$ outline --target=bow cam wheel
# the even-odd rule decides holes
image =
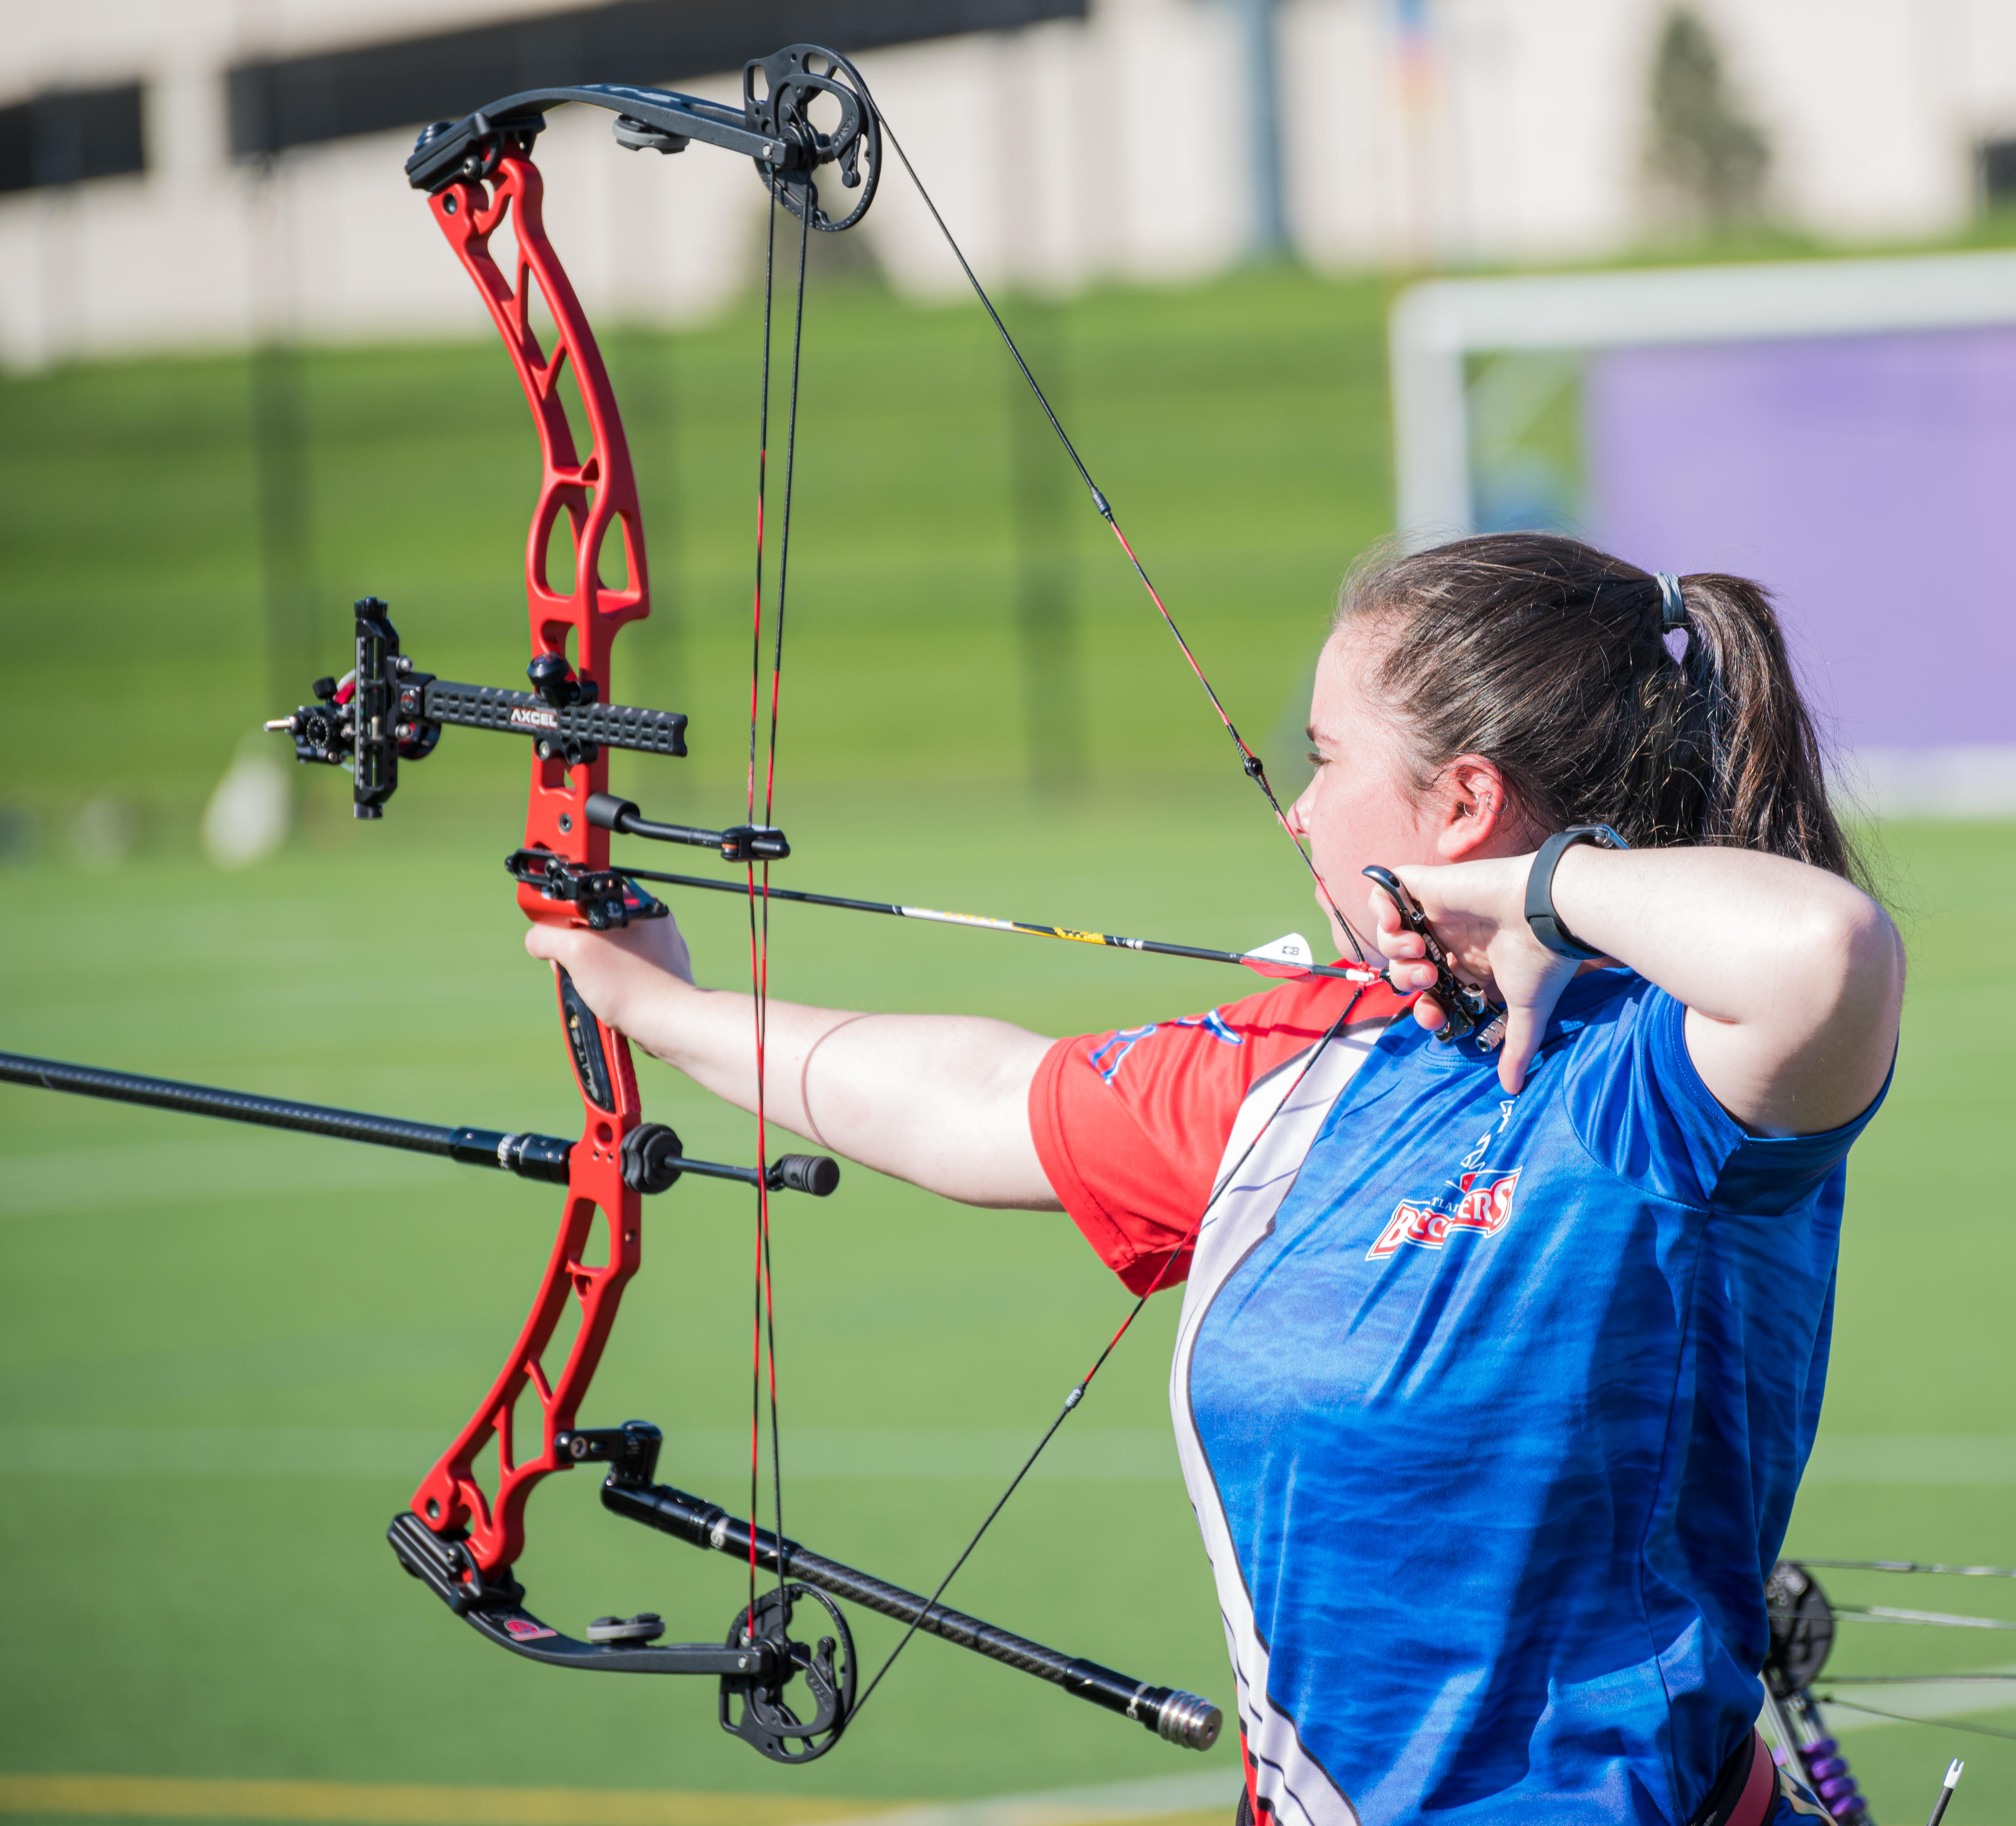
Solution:
[[[801,220],[821,232],[838,232],[851,227],[864,215],[876,195],[883,164],[881,123],[864,81],[846,57],[819,47],[798,44],[744,67],[744,114],[761,130],[791,143],[794,152],[785,167],[754,161],[775,198]],[[837,218],[826,207],[817,178],[821,167],[833,167],[842,192],[859,193]]]
[[[754,1608],[754,1632],[748,1607],[737,1610],[726,1639],[729,1647],[742,1648],[755,1642],[768,1644],[773,1651],[773,1673],[761,1677],[723,1677],[721,1685],[720,1720],[723,1729],[745,1741],[770,1759],[790,1763],[809,1762],[827,1752],[838,1741],[854,1705],[856,1670],[855,1649],[844,1616],[832,1598],[816,1587],[794,1583],[760,1593]],[[804,1601],[823,1608],[835,1633],[809,1646],[790,1637],[794,1608]]]
[[[1770,1643],[1765,1658],[1764,1673],[1774,1695],[1781,1698],[1808,1687],[1817,1678],[1831,1652],[1835,1631],[1835,1616],[1823,1590],[1805,1568],[1795,1562],[1782,1561],[1775,1565],[1765,1585]]]

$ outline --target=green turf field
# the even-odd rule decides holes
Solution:
[[[418,1475],[473,1405],[508,1346],[551,1237],[553,1193],[395,1154],[0,1088],[0,1810],[189,1817],[564,1820],[563,1803],[471,1802],[459,1814],[318,1784],[675,1792],[752,1797],[710,1815],[783,1821],[754,1797],[979,1797],[1193,1774],[1206,1766],[1040,1685],[932,1643],[917,1644],[835,1756],[793,1774],[722,1736],[704,1683],[574,1680],[497,1655],[404,1578],[381,1540]],[[105,366],[0,384],[0,610],[18,675],[5,725],[2,1046],[443,1121],[564,1130],[572,1086],[497,859],[517,840],[523,758],[500,742],[452,730],[380,826],[358,827],[331,775],[308,781],[301,834],[284,853],[227,876],[193,845],[205,794],[263,715],[266,670],[249,456],[247,368],[230,361]],[[811,326],[779,812],[797,885],[1236,946],[1312,928],[1305,888],[1228,746],[1089,511],[1075,547],[1087,762],[1080,787],[1034,794],[1013,607],[1010,413],[1026,409],[965,310],[922,311],[851,287],[815,299]],[[1917,973],[1897,1089],[1856,1155],[1829,1409],[1792,1543],[1809,1554],[2016,1561],[2016,1417],[2003,1316],[2012,1264],[1999,1153],[2015,1045],[2010,964],[2016,830],[2000,825],[1896,827],[1881,834]],[[1387,524],[1381,296],[1377,286],[1253,274],[1175,294],[1107,293],[1055,312],[1044,332],[1087,456],[1255,743],[1285,778],[1297,698],[1329,595],[1350,556]],[[928,1586],[1125,1308],[1063,1220],[952,1208],[859,1171],[824,1205],[780,1202],[777,1223],[788,1531],[840,1558]],[[385,596],[421,664],[452,677],[513,682],[524,665],[520,554],[536,470],[522,404],[490,344],[315,355],[305,365],[318,633],[337,669],[350,597]],[[1173,1302],[1158,1302],[953,1595],[967,1608],[1161,1684],[1227,1693],[1214,1604],[1176,1477],[1161,1385]],[[721,823],[730,817],[744,738],[754,322],[614,341],[668,614],[620,644],[617,694],[693,715],[693,758],[619,776],[650,812]],[[774,916],[773,988],[830,1003],[995,1012],[1052,1032],[1087,1030],[1224,999],[1246,985],[1204,967],[781,907]],[[585,1418],[657,1421],[671,1437],[664,1475],[738,1508],[747,1414],[747,1208],[738,1194],[690,1182],[647,1207],[647,1255]],[[656,1608],[676,1637],[725,1630],[739,1590],[734,1567],[605,1517],[588,1477],[551,1480],[535,1496],[522,1567],[536,1605],[560,1619]],[[2016,1754],[1944,1728],[1856,1729],[1846,1740],[1886,1824],[1926,1808],[1951,1754],[1968,1756],[1957,1822],[2016,1819]],[[2016,1663],[1989,1633],[1865,1626],[1841,1648],[1843,1671],[1952,1671]],[[644,1067],[651,1112],[721,1158],[748,1156],[747,1122]],[[2016,1591],[1982,1580],[1838,1584],[1856,1601],[2016,1618]],[[250,1799],[8,1783],[16,1777],[235,1778],[299,1785]],[[742,917],[726,897],[682,908],[704,974],[734,981]]]

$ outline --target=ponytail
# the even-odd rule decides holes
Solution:
[[[1543,829],[1605,823],[1634,846],[1723,845],[1755,849],[1804,862],[1862,884],[1865,873],[1829,802],[1820,746],[1794,679],[1780,625],[1764,589],[1748,579],[1713,573],[1663,580],[1575,539],[1549,533],[1513,533],[1473,537],[1417,553],[1375,557],[1346,581],[1335,625],[1376,619],[1388,639],[1368,684],[1412,749],[1417,788],[1424,791],[1456,756],[1471,752],[1496,762],[1521,808]],[[1676,657],[1669,636],[1685,640]]]

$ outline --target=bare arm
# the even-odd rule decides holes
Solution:
[[[769,1118],[836,1153],[952,1198],[981,1206],[1060,1209],[1035,1151],[1027,1115],[1029,1088],[1049,1040],[1006,1022],[975,1017],[864,1014],[772,1000],[769,1003],[765,1107]],[[608,934],[535,926],[527,934],[527,950],[566,967],[582,996],[603,1019],[710,1091],[748,1111],[756,1107],[754,1001],[749,995],[695,986],[683,939],[669,918]]]
[[[1906,971],[1901,937],[1880,906],[1845,881],[1819,869],[1753,852],[1714,847],[1600,854],[1580,845],[1562,858],[1553,881],[1556,908],[1579,938],[1610,953],[1686,1004],[1688,1050],[1708,1087],[1737,1119],[1759,1134],[1817,1133],[1854,1119],[1880,1090],[1896,1046]]]
[[[1896,1046],[1905,973],[1903,942],[1881,907],[1851,884],[1820,869],[1755,852],[1708,846],[1605,852],[1583,845],[1568,850],[1557,867],[1552,890],[1557,913],[1576,937],[1640,973],[1686,1005],[1688,1051],[1707,1086],[1732,1116],[1755,1134],[1818,1133],[1854,1119],[1880,1089]],[[1513,1012],[1500,1075],[1516,1090],[1554,1003],[1576,967],[1541,948],[1525,924],[1522,905],[1530,855],[1399,870],[1469,976],[1492,978]],[[1381,946],[1391,956],[1419,956],[1419,942],[1399,932],[1384,895],[1373,897]]]

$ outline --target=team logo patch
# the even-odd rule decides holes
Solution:
[[[1168,1023],[1150,1023],[1139,1028],[1118,1031],[1087,1054],[1088,1060],[1105,1084],[1111,1087],[1120,1068],[1134,1046],[1157,1033],[1165,1025],[1178,1028],[1201,1028],[1219,1043],[1236,1046],[1244,1044],[1244,1037],[1230,1028],[1215,1009],[1197,1017],[1183,1017]]]
[[[1368,1253],[1367,1260],[1381,1260],[1394,1255],[1403,1244],[1440,1251],[1453,1234],[1467,1232],[1488,1237],[1497,1234],[1510,1223],[1520,1169],[1492,1178],[1490,1169],[1463,1172],[1454,1188],[1453,1204],[1446,1193],[1419,1203],[1402,1201]]]

